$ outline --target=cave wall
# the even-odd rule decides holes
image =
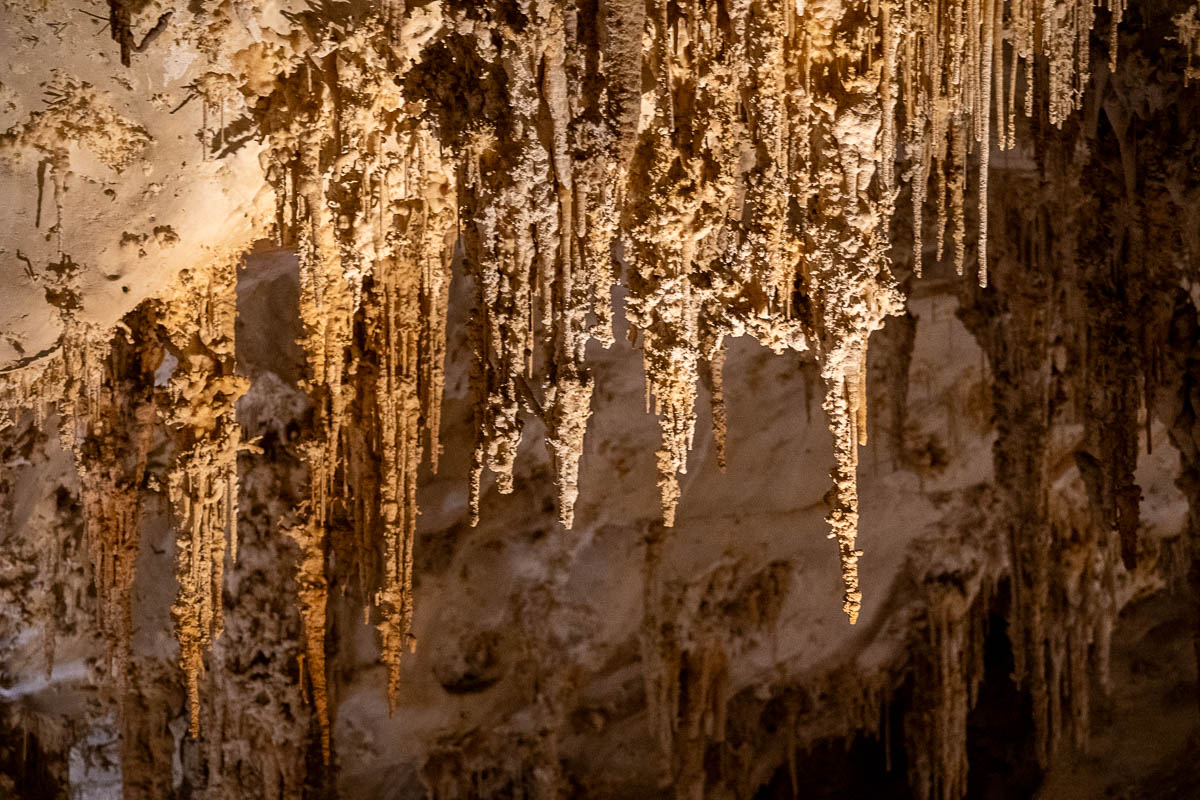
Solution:
[[[1138,609],[1192,618],[1163,592],[1197,593],[1192,376],[1195,339],[1195,9],[1186,4],[976,3],[587,2],[111,3],[81,10],[22,0],[4,4],[0,168],[6,184],[0,355],[4,624],[0,764],[17,792],[124,797],[820,796],[825,790],[948,798],[1053,786],[1095,737],[1120,723],[1129,675],[1110,670],[1113,642],[1138,641]],[[1007,725],[1021,741],[996,768],[980,744]],[[1188,781],[1147,761],[1111,781]]]

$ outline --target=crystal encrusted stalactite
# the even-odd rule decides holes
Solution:
[[[542,338],[549,357],[543,388],[547,441],[558,491],[558,516],[564,527],[571,528],[579,489],[579,465],[591,409],[594,381],[586,364],[586,345],[593,335],[606,344],[611,341],[610,296],[613,279],[610,246],[616,222],[617,176],[624,172],[617,148],[617,135],[601,110],[606,96],[589,89],[599,84],[598,65],[591,63],[587,54],[598,47],[601,20],[587,19],[569,6],[546,11],[543,89],[552,134],[549,149],[559,224],[556,257],[545,264],[538,292],[541,317],[546,328]]]
[[[485,105],[479,118],[464,121],[442,109],[434,119],[441,140],[459,154],[460,202],[466,259],[477,288],[477,314],[472,341],[477,355],[473,380],[478,399],[478,430],[471,489],[473,515],[478,518],[484,468],[496,474],[500,493],[511,491],[515,456],[522,434],[521,408],[543,418],[558,491],[560,520],[569,527],[573,522],[583,441],[591,411],[593,380],[584,360],[588,340],[611,343],[612,248],[630,150],[629,93],[633,7],[618,4],[590,17],[571,5],[545,1],[530,3],[518,18],[506,17],[502,2],[476,10],[494,24],[498,37],[485,36],[464,17],[458,21],[464,33],[450,35],[434,50],[438,59],[457,59],[463,81],[478,81],[487,99],[503,92],[505,107]],[[604,37],[613,51],[612,63],[597,62],[588,55]]]
[[[162,304],[168,348],[178,361],[169,381],[170,413],[168,419],[176,444],[175,462],[168,476],[168,493],[177,531],[176,574],[180,590],[172,610],[179,642],[182,668],[186,676],[192,735],[197,735],[200,721],[199,691],[205,656],[221,631],[224,564],[227,548],[235,559],[238,486],[237,458],[242,439],[235,415],[236,402],[249,386],[245,378],[236,375],[235,352],[236,297],[236,261],[228,260],[206,269],[184,271],[172,301]]]
[[[855,545],[858,525],[857,470],[859,446],[866,443],[866,349],[870,332],[882,326],[885,317],[903,307],[888,266],[886,232],[891,212],[890,199],[876,170],[881,160],[877,148],[884,113],[875,90],[887,62],[873,59],[865,47],[849,58],[834,58],[833,40],[845,25],[868,34],[873,28],[852,9],[831,5],[805,19],[801,43],[803,78],[802,102],[810,109],[800,134],[806,138],[810,193],[806,200],[809,224],[805,230],[804,279],[813,303],[813,325],[826,392],[823,405],[834,437],[833,506],[828,518],[832,537],[838,541],[843,579],[843,609],[852,623],[858,619],[861,603],[857,564],[860,554]]]
[[[473,523],[478,520],[484,468],[495,474],[499,493],[513,491],[513,469],[522,434],[521,404],[533,407],[532,385],[536,342],[535,293],[543,287],[545,270],[554,268],[559,222],[549,154],[541,142],[538,128],[540,104],[538,69],[543,44],[541,28],[530,21],[518,22],[497,25],[498,36],[463,37],[456,42],[464,57],[473,59],[492,89],[505,92],[506,108],[492,110],[494,116],[464,135],[470,137],[461,149],[460,212],[464,220],[464,252],[477,292],[472,344],[475,351],[472,383],[476,397],[477,430],[470,489]]]
[[[732,198],[732,130],[734,87],[726,63],[718,55],[719,33],[697,3],[676,7],[665,1],[648,5],[647,40],[652,44],[643,55],[646,70],[654,77],[654,114],[642,132],[631,171],[628,234],[632,242],[627,314],[642,338],[647,410],[658,413],[662,440],[657,455],[658,481],[665,525],[673,526],[680,493],[677,475],[685,472],[695,430],[704,292],[699,280],[715,257],[716,236]]]
[[[629,262],[627,312],[641,339],[647,378],[647,406],[658,412],[663,437],[657,460],[664,519],[672,525],[679,496],[678,475],[686,471],[688,452],[694,435],[697,382],[703,377],[711,388],[716,432],[723,429],[719,364],[724,337],[748,334],[775,350],[808,348],[807,324],[793,308],[801,241],[796,227],[788,222],[788,204],[808,194],[807,174],[792,175],[790,165],[805,163],[807,144],[794,135],[807,122],[796,101],[799,74],[787,64],[795,45],[795,9],[785,2],[733,6],[726,16],[702,3],[654,3],[647,16],[644,58],[647,73],[654,76],[652,114],[644,113],[624,211]]]

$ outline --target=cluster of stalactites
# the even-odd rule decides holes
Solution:
[[[169,350],[178,359],[167,386],[170,402],[169,424],[176,444],[175,460],[168,477],[168,494],[177,533],[176,556],[177,598],[172,610],[186,680],[193,736],[198,732],[200,716],[199,687],[205,656],[222,627],[222,590],[226,549],[237,559],[238,454],[241,447],[240,429],[235,418],[236,402],[249,386],[235,371],[236,262],[229,260],[182,274],[172,303],[163,304],[163,323]]]
[[[747,333],[774,350],[815,348],[828,391],[825,406],[835,438],[835,500],[830,520],[842,557],[846,613],[854,620],[858,615],[856,462],[858,445],[865,443],[865,354],[868,335],[901,306],[886,260],[886,233],[891,211],[890,170],[876,172],[884,162],[880,144],[895,136],[876,90],[895,68],[874,55],[875,22],[839,5],[806,16],[787,3],[732,9],[728,25],[695,4],[678,16],[663,12],[653,20],[655,45],[643,55],[656,76],[656,115],[642,131],[637,166],[631,171],[632,253],[628,314],[642,335],[649,391],[662,421],[663,443],[659,453],[659,479],[666,522],[672,523],[680,491],[676,475],[684,472],[694,429],[697,376],[710,371],[717,397],[722,339]],[[862,35],[846,39],[849,51],[836,58],[829,44],[836,28],[854,24]],[[806,225],[788,224],[788,207],[798,206]],[[812,303],[803,315],[793,302],[794,288]],[[719,402],[714,416],[719,432],[725,421]]]
[[[1103,259],[1082,260],[1079,202],[1061,187],[1079,185],[1081,165],[1074,160],[1075,145],[1069,138],[1065,147],[1049,149],[1049,178],[1040,187],[1021,180],[1001,183],[1006,208],[1019,209],[1018,199],[1037,193],[1036,214],[1012,213],[993,267],[997,292],[963,317],[983,326],[973,331],[989,357],[995,413],[1005,424],[999,428],[993,455],[1004,537],[1009,546],[1012,597],[1007,626],[1013,649],[1015,678],[1030,694],[1038,759],[1047,765],[1065,739],[1080,747],[1086,742],[1094,680],[1104,685],[1112,627],[1115,621],[1118,561],[1124,556],[1129,567],[1136,552],[1137,488],[1132,482],[1137,436],[1137,381],[1126,376],[1121,344],[1129,339],[1110,308],[1120,307],[1117,298],[1095,307],[1095,271],[1103,275],[1098,284],[1111,280],[1111,266]],[[1075,414],[1083,418],[1082,435],[1074,446],[1074,463],[1089,500],[1086,509],[1072,509],[1053,502],[1053,487],[1066,465],[1059,462],[1051,432],[1065,397],[1074,399]],[[1080,356],[1072,374],[1055,369],[1055,348],[1063,342]],[[1154,320],[1140,320],[1143,328],[1154,331]]]
[[[914,271],[919,277],[923,258],[923,218],[931,178],[934,183],[936,255],[942,258],[947,230],[952,229],[955,265],[961,275],[966,259],[966,209],[968,156],[976,152],[978,282],[984,287],[987,282],[988,175],[993,124],[996,144],[1004,150],[1015,146],[1017,103],[1026,116],[1035,114],[1035,91],[1043,96],[1050,123],[1058,127],[1080,106],[1090,77],[1090,34],[1095,21],[1095,0],[1058,0],[1044,4],[1018,0],[955,0],[947,4],[905,1],[902,6],[894,2],[884,17],[899,22],[894,33],[884,23],[883,42],[884,59],[894,58],[896,85],[884,85],[884,98],[902,97],[904,126],[901,139],[911,169]],[[1117,32],[1126,2],[1110,0],[1109,69],[1115,68]],[[1034,65],[1036,58],[1044,58],[1044,73]]]
[[[169,301],[146,303],[124,318],[109,339],[76,317],[74,304],[62,311],[63,330],[58,351],[41,364],[7,377],[2,393],[5,409],[32,404],[40,422],[51,405],[59,411],[62,442],[73,454],[79,476],[87,549],[96,593],[99,625],[114,672],[123,686],[131,653],[133,584],[140,539],[140,512],[149,454],[155,443],[163,413],[175,437],[176,459],[168,479],[169,497],[178,532],[177,578],[181,589],[173,610],[195,734],[199,718],[199,680],[207,650],[220,630],[223,561],[228,540],[236,553],[237,456],[241,441],[233,410],[247,383],[235,375],[234,331],[236,318],[235,267],[232,260],[218,266],[184,272]],[[166,351],[178,359],[164,397],[155,382]]]
[[[153,377],[163,355],[156,341],[153,314],[144,309],[131,315],[108,343],[89,327],[67,318],[60,356],[66,378],[59,403],[63,439],[73,454],[79,478],[87,554],[96,593],[99,628],[108,650],[109,666],[124,687],[132,648],[132,592],[140,540],[140,508],[148,456],[153,444],[157,411]]]
[[[911,787],[916,797],[926,800],[958,800],[966,795],[968,782],[967,724],[969,711],[974,707],[978,688],[984,674],[984,648],[990,591],[973,592],[947,581],[934,583],[927,587],[927,600],[923,647],[913,650],[918,654],[914,668],[912,708],[905,716],[905,730]]]
[[[375,410],[363,409],[372,416],[379,474],[377,511],[382,538],[379,590],[376,594],[383,659],[388,669],[388,698],[393,706],[399,689],[401,655],[416,648],[413,626],[413,567],[417,509],[416,494],[418,470],[427,447],[434,472],[438,462],[437,434],[444,381],[445,325],[454,216],[451,189],[435,143],[422,132],[408,132],[399,137],[400,148],[380,199],[392,228],[384,235],[388,251],[374,266],[372,284],[365,296],[366,350],[375,356],[373,392],[367,391]],[[370,531],[368,519],[356,519],[363,533]]]
[[[665,523],[672,526],[681,492],[677,475],[684,474],[695,431],[697,385],[705,378],[714,399],[714,437],[723,458],[723,408],[719,402],[723,338],[748,333],[774,349],[807,349],[806,320],[792,319],[791,298],[802,249],[795,230],[785,224],[789,197],[807,203],[806,143],[794,134],[809,120],[797,103],[802,88],[786,65],[795,26],[795,10],[789,3],[763,3],[753,15],[745,5],[731,8],[727,26],[714,8],[657,3],[647,17],[648,41],[641,58],[654,79],[652,115],[644,110],[627,189],[629,288],[626,313],[642,341],[647,407],[659,415],[662,440],[657,456],[659,486]]]
[[[60,442],[72,454],[79,477],[88,565],[95,590],[97,626],[106,645],[108,665],[123,688],[126,681],[132,638],[132,589],[139,545],[139,521],[142,487],[156,419],[153,375],[163,357],[155,332],[156,319],[153,310],[144,307],[130,314],[114,331],[104,332],[79,318],[80,301],[77,267],[66,255],[45,274],[30,273],[30,277],[43,286],[48,300],[57,310],[62,329],[57,348],[47,357],[0,374],[0,430],[16,423],[21,409],[32,409],[34,424],[41,427],[53,411],[58,413]],[[53,669],[53,635],[47,639],[47,670]]]
[[[392,75],[400,68],[388,26],[369,19],[323,57],[283,79],[277,93],[279,114],[265,120],[270,143],[270,178],[277,192],[279,237],[298,245],[300,268],[300,313],[305,331],[301,343],[308,365],[307,389],[314,406],[314,435],[302,446],[311,484],[303,522],[292,533],[300,548],[302,608],[313,697],[322,729],[325,755],[330,756],[323,651],[327,579],[321,571],[335,519],[350,518],[356,534],[348,561],[355,562],[363,601],[377,605],[384,663],[388,666],[389,702],[394,704],[399,685],[401,654],[414,647],[412,595],[417,473],[426,451],[436,470],[445,354],[445,330],[454,224],[454,179],[431,132],[415,123]]]
[[[695,432],[697,385],[710,384],[718,439],[723,435],[720,362],[725,337],[749,335],[774,349],[814,349],[820,361],[835,451],[832,529],[842,560],[845,612],[858,617],[856,449],[866,442],[865,354],[869,335],[902,306],[886,258],[898,153],[911,162],[916,270],[921,268],[922,215],[930,181],[936,189],[938,255],[951,224],[960,272],[966,259],[966,170],[971,149],[978,149],[978,279],[986,282],[987,174],[993,119],[999,146],[1012,147],[1018,93],[1025,114],[1033,114],[1035,58],[1044,57],[1049,120],[1058,125],[1078,106],[1088,79],[1092,0],[907,2],[797,4],[781,0],[725,6],[682,0],[605,4],[598,22],[550,0],[524,5],[525,25],[461,25],[459,34],[504,73],[504,123],[444,155],[419,107],[391,77],[412,66],[393,49],[403,13],[362,21],[282,80],[264,123],[281,236],[299,245],[302,322],[316,432],[304,448],[311,481],[302,562],[323,564],[335,511],[348,510],[358,531],[364,584],[374,583],[391,698],[397,690],[400,652],[412,645],[412,568],[416,474],[426,449],[436,465],[450,250],[458,224],[452,199],[457,190],[466,260],[479,292],[473,339],[478,428],[470,502],[477,518],[484,467],[496,472],[500,492],[511,491],[523,407],[545,421],[564,525],[573,523],[579,468],[594,386],[584,355],[589,340],[611,343],[612,246],[620,240],[628,261],[628,317],[643,346],[648,404],[660,416],[659,481],[664,520],[672,525]],[[180,443],[169,491],[182,534],[176,614],[194,714],[204,650],[220,628],[220,583],[225,541],[235,528],[238,436],[232,408],[244,385],[233,371],[233,267],[185,276],[188,319],[170,311],[165,326],[180,363],[170,383],[172,423]],[[102,356],[88,336],[64,335],[65,417],[90,421],[104,404]],[[323,582],[311,581],[305,621],[310,641],[324,640]],[[612,51],[597,63],[586,52],[606,38]],[[1123,0],[1111,0],[1113,52]],[[97,505],[96,518],[129,515]],[[84,484],[108,481],[93,468]],[[79,445],[74,421],[66,440]]]
[[[267,122],[271,162],[267,176],[276,191],[276,224],[280,243],[294,243],[299,255],[300,315],[303,328],[301,343],[308,366],[307,390],[314,406],[313,431],[301,447],[310,482],[309,497],[299,511],[304,518],[287,531],[300,550],[297,566],[297,581],[308,674],[326,762],[330,752],[324,650],[327,586],[324,569],[327,540],[326,529],[335,490],[341,428],[346,413],[345,352],[350,343],[359,281],[343,271],[337,235],[338,220],[327,197],[331,180],[331,131],[336,123],[333,90],[318,68],[329,69],[336,53],[300,68],[301,75],[280,89],[282,109],[274,126]]]
[[[496,474],[499,492],[511,492],[524,411],[541,417],[547,428],[563,524],[572,523],[593,384],[582,353],[590,337],[609,342],[610,246],[621,240],[628,266],[627,315],[643,347],[647,404],[661,419],[657,468],[664,521],[673,525],[695,431],[698,384],[708,382],[713,394],[715,436],[723,462],[724,411],[720,403],[720,358],[725,337],[748,334],[774,349],[815,349],[821,362],[836,458],[832,534],[840,543],[847,615],[856,620],[860,605],[857,571],[857,448],[866,442],[865,353],[869,335],[902,306],[887,260],[897,155],[911,161],[916,271],[920,271],[923,210],[933,182],[939,258],[949,229],[960,273],[967,258],[967,159],[977,150],[979,282],[986,283],[987,173],[994,118],[999,145],[1012,146],[1017,94],[1025,114],[1033,114],[1035,58],[1046,58],[1044,97],[1054,125],[1078,107],[1089,73],[1088,36],[1095,18],[1091,0],[1049,3],[958,0],[954,3],[798,4],[780,1],[719,7],[680,0],[614,5],[582,23],[575,10],[547,0],[522,6],[522,24],[506,24],[498,6],[478,12],[495,26],[450,18],[481,61],[501,69],[507,105],[500,119],[479,125],[458,150],[465,255],[478,292],[474,334],[477,441],[471,483],[471,510],[477,521],[485,467]],[[638,51],[616,48],[597,66],[584,56],[584,23],[642,34]],[[651,76],[635,119],[625,120],[617,104],[627,75]],[[1124,6],[1111,7],[1114,26]]]
[[[477,285],[477,314],[472,338],[475,360],[472,383],[478,400],[478,429],[471,481],[471,516],[478,521],[484,467],[496,474],[500,493],[512,491],[514,461],[521,437],[521,408],[542,417],[558,490],[560,520],[566,527],[573,525],[580,457],[591,408],[593,381],[584,358],[589,338],[611,343],[610,295],[613,282],[610,248],[615,231],[621,176],[621,119],[603,116],[609,92],[589,93],[587,46],[579,40],[586,26],[574,8],[540,0],[529,4],[530,21],[519,31],[504,27],[500,47],[509,104],[506,130],[475,138],[459,155],[464,179],[459,203],[473,212],[463,225],[466,265]],[[491,46],[490,35],[473,41],[482,52]],[[620,75],[622,64],[611,64],[609,74]]]

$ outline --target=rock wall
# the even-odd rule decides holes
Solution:
[[[5,3],[7,68],[0,76],[0,170],[11,185],[1,257],[14,289],[0,304],[0,487],[4,548],[0,762],[19,793],[164,797],[424,796],[799,796],[814,772],[802,755],[845,742],[853,756],[825,778],[835,787],[871,763],[863,790],[957,799],[977,790],[978,743],[1007,690],[1026,711],[1024,770],[1049,774],[1092,739],[1121,608],[1180,582],[1195,549],[1189,389],[1196,245],[1194,10],[1170,1],[1099,9],[1090,2],[596,2],[170,3],[142,0],[74,10],[20,0]],[[1001,691],[994,675],[1009,657],[1015,683]]]

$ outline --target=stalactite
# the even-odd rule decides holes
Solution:
[[[727,467],[727,418],[724,394],[724,379],[725,347],[719,346],[714,349],[711,359],[703,364],[702,377],[710,395],[710,401],[712,421],[712,433],[717,465],[723,472]]]
[[[578,496],[579,468],[595,384],[586,365],[586,344],[594,333],[603,341],[611,341],[610,296],[613,280],[609,248],[615,223],[612,182],[604,173],[617,170],[611,150],[615,136],[589,119],[596,117],[602,98],[589,98],[586,89],[589,83],[588,49],[597,45],[596,21],[581,20],[577,9],[549,7],[545,12],[542,93],[548,112],[551,134],[548,154],[556,187],[558,222],[557,243],[552,242],[548,230],[538,250],[543,260],[538,291],[543,324],[549,323],[546,347],[552,374],[547,374],[543,389],[548,443],[558,491],[559,519],[567,529],[573,526],[575,504]]]
[[[184,272],[172,303],[164,304],[163,321],[169,348],[178,361],[167,386],[171,404],[168,422],[176,440],[175,462],[168,477],[168,496],[177,525],[176,572],[180,590],[172,611],[180,646],[181,665],[186,676],[192,735],[197,736],[200,720],[200,680],[207,651],[222,629],[222,602],[224,565],[227,548],[234,560],[237,556],[238,454],[242,438],[235,417],[236,402],[249,386],[246,380],[235,373],[236,261],[224,261],[206,269]]]
[[[297,588],[304,639],[304,654],[301,666],[301,684],[307,676],[311,689],[311,701],[319,730],[323,760],[328,764],[331,756],[332,745],[326,670],[325,643],[328,584],[325,574],[325,536],[318,526],[311,521],[287,529],[283,532],[295,541],[300,552],[296,575]]]
[[[792,564],[778,560],[743,578],[738,565],[722,564],[693,584],[682,586],[665,578],[663,552],[669,541],[669,529],[657,526],[647,534],[643,576],[643,613],[640,641],[648,724],[660,752],[660,773],[668,778],[678,800],[695,800],[709,795],[706,759],[710,746],[724,742],[730,696],[730,660],[755,637],[774,630],[790,587]]]
[[[310,481],[309,520],[300,537],[309,672],[328,759],[328,714],[324,688],[324,662],[312,649],[324,641],[323,600],[329,581],[315,576],[330,544],[357,575],[362,602],[377,605],[384,663],[388,665],[390,705],[398,695],[401,654],[413,647],[413,548],[417,514],[416,491],[418,469],[426,452],[436,470],[445,354],[445,323],[455,222],[452,171],[434,137],[409,116],[416,103],[388,76],[406,64],[420,42],[404,40],[408,17],[394,14],[386,23],[369,13],[317,63],[307,63],[281,81],[263,118],[271,141],[270,175],[275,186],[280,239],[296,241],[300,250],[303,345],[309,368],[307,388],[315,410],[315,433],[303,448]],[[329,533],[348,517],[356,533],[348,548]]]
[[[109,668],[124,687],[132,639],[132,590],[140,539],[139,517],[147,460],[153,441],[156,408],[153,377],[163,355],[155,340],[153,314],[143,310],[129,317],[112,341],[108,355],[101,355],[100,344],[91,335],[73,336],[64,344],[64,355],[71,375],[84,375],[73,380],[62,423],[66,441],[70,442],[80,479],[86,546],[96,592],[98,625],[108,647]]]
[[[916,660],[912,709],[905,717],[906,754],[909,760],[910,784],[916,797],[932,800],[956,800],[966,796],[968,773],[967,742],[967,715],[974,705],[979,683],[983,676],[983,645],[989,598],[989,592],[973,592],[946,580],[927,586],[927,594],[924,648],[914,648]]]
[[[819,361],[826,388],[824,406],[833,435],[835,456],[833,504],[828,519],[841,554],[844,593],[843,608],[852,623],[857,620],[861,602],[857,565],[860,553],[855,546],[858,518],[856,475],[859,445],[866,442],[865,370],[867,341],[871,332],[881,326],[885,317],[898,311],[901,304],[886,260],[886,226],[891,213],[890,199],[872,188],[878,162],[875,144],[882,112],[870,97],[884,63],[877,61],[861,73],[858,67],[868,61],[865,53],[844,66],[821,46],[837,19],[812,19],[807,30],[807,99],[816,112],[808,134],[815,142],[810,164],[810,184],[819,188],[809,200],[810,212],[821,222],[807,230],[806,275],[814,297]]]
[[[1176,39],[1184,48],[1186,52],[1186,66],[1183,74],[1185,85],[1193,80],[1200,79],[1200,15],[1200,10],[1194,5],[1172,18],[1176,28]]]
[[[691,129],[682,104],[695,105],[695,113],[726,121],[731,120],[729,89],[717,84],[712,92],[702,91],[699,78],[711,69],[720,69],[706,40],[696,38],[697,27],[710,24],[693,4],[672,22],[669,18],[669,2],[648,5],[647,29],[654,44],[644,57],[655,79],[655,116],[641,136],[631,173],[630,187],[633,243],[627,309],[630,320],[641,332],[648,409],[659,414],[662,443],[657,453],[658,481],[665,525],[673,526],[680,493],[677,475],[687,471],[687,459],[694,435],[702,298],[691,277],[702,268],[704,238],[720,220],[720,198],[702,173],[704,139],[700,132]]]
[[[346,350],[352,341],[354,313],[361,289],[361,273],[343,261],[337,200],[349,199],[336,193],[343,166],[350,173],[354,165],[353,157],[344,157],[339,145],[336,110],[338,54],[336,50],[315,62],[304,63],[275,93],[280,108],[271,110],[263,125],[269,134],[281,238],[296,241],[300,265],[300,314],[304,332],[301,343],[308,365],[307,388],[314,410],[313,432],[301,447],[309,481],[309,496],[302,508],[308,519],[285,531],[300,547],[297,581],[305,643],[305,672],[311,681],[313,706],[320,730],[323,756],[327,763],[331,753],[325,669],[325,608],[328,584],[325,574],[327,528],[333,510],[343,425],[349,394],[346,384]]]
[[[551,155],[540,142],[538,123],[540,91],[538,69],[545,47],[541,28],[550,20],[538,13],[548,10],[539,6],[529,10],[538,16],[519,27],[501,27],[498,51],[488,52],[490,42],[468,40],[463,46],[485,50],[473,57],[491,60],[497,66],[491,80],[502,81],[510,108],[476,136],[461,155],[460,213],[467,222],[463,249],[478,287],[474,336],[475,364],[472,376],[478,421],[471,484],[472,519],[477,521],[483,469],[494,472],[499,493],[513,491],[513,470],[523,428],[519,406],[532,404],[530,382],[534,371],[536,309],[550,300],[546,295],[557,258],[554,248],[561,234]],[[547,33],[562,31],[560,22]]]
[[[385,239],[390,249],[375,264],[365,306],[366,352],[375,354],[374,411],[367,410],[367,418],[378,419],[379,489],[379,518],[383,539],[381,587],[375,601],[379,607],[383,657],[389,673],[389,701],[394,703],[399,687],[401,653],[416,647],[412,629],[413,605],[413,553],[417,512],[417,472],[427,445],[434,468],[437,462],[437,435],[445,353],[445,324],[453,214],[450,191],[435,143],[419,132],[403,134],[400,156],[384,178],[380,203],[391,227]]]

